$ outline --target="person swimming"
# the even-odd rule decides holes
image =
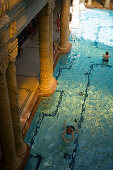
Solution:
[[[73,139],[74,141],[74,132],[77,131],[78,131],[78,122],[76,121],[73,122],[77,123],[77,127],[75,130],[75,127],[71,125],[66,126],[66,120],[64,123],[63,129],[64,127],[64,131],[62,135],[63,138],[66,143],[70,143]],[[66,139],[65,136],[66,135],[70,135],[73,136],[69,139]],[[75,118],[75,120],[76,120],[76,119]]]
[[[103,60],[102,58],[103,62],[108,62],[109,61],[109,57],[110,57],[108,52],[106,52],[105,56],[103,53]]]

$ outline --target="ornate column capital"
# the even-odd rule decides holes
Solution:
[[[46,0],[48,5],[50,9],[50,13],[52,8],[52,10],[53,10],[55,6],[55,1],[57,0]]]
[[[46,0],[47,3],[46,4],[43,9],[42,9],[40,13],[40,17],[45,16],[49,16],[51,12],[54,8],[55,6],[55,0]]]

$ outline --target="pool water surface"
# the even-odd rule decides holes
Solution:
[[[30,157],[25,170],[113,170],[113,11],[93,9],[87,9],[80,13],[80,27],[72,30],[69,39],[72,45],[72,48],[69,54],[61,57],[54,71],[54,76],[57,80],[58,83],[56,91],[52,96],[42,99],[29,129],[25,138],[25,142],[28,143],[31,149]],[[76,129],[78,123],[78,130],[76,131],[74,140],[68,144],[63,141],[62,137],[64,120],[66,121],[66,125],[73,125]],[[102,64],[102,56],[107,50],[111,56],[108,63]],[[67,157],[63,156],[67,153]],[[77,122],[74,122],[75,118]]]

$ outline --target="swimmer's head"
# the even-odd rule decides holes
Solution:
[[[77,123],[77,121],[78,120],[74,119],[74,122]]]
[[[72,129],[69,125],[67,128],[67,134],[71,134],[72,133]]]

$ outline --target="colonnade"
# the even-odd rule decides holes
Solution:
[[[3,30],[0,34],[0,137],[1,159],[0,168],[3,170],[19,170],[22,162],[26,155],[29,151],[28,146],[24,142],[22,138],[22,133],[20,119],[19,99],[18,94],[18,89],[16,79],[16,69],[15,64],[16,58],[18,51],[18,40],[19,39],[15,38],[16,23],[13,23],[13,25],[9,27],[9,31],[10,41],[7,41],[7,36]],[[57,82],[53,76],[53,11],[55,3],[55,0],[51,0],[50,3],[48,2],[39,13],[39,43],[40,65],[40,82],[38,91],[40,96],[47,96],[51,95],[56,90]],[[64,54],[69,52],[71,48],[71,45],[68,40],[69,36],[69,18],[70,0],[62,0],[61,17],[61,28],[59,50],[59,54]]]

